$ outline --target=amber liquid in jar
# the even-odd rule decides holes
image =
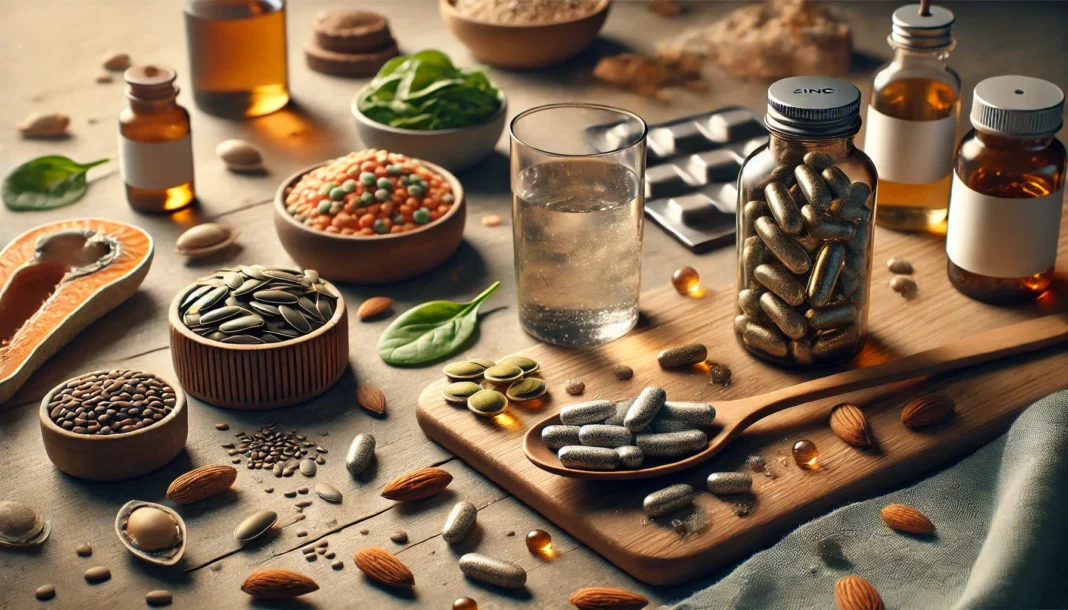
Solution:
[[[198,107],[211,114],[229,117],[253,117],[268,114],[285,106],[289,102],[285,12],[284,0],[185,0],[185,15],[188,49],[194,97]]]
[[[1007,137],[974,131],[962,140],[959,151],[956,171],[966,186],[975,192],[993,197],[1024,200],[1048,196],[1062,188],[1065,178],[1066,151],[1062,143],[1051,136],[1042,138]],[[1049,289],[1054,276],[1054,267],[1026,277],[1014,278],[991,277],[967,271],[949,260],[947,264],[947,273],[952,284],[962,293],[976,300],[996,304],[1007,304],[1023,302],[1034,299]]]
[[[877,204],[878,208],[877,223],[891,229],[914,231],[932,230],[940,226],[946,220],[952,177],[952,172],[937,182],[915,184],[896,182],[880,177]],[[910,78],[893,81],[881,89],[872,92],[871,107],[889,117],[913,121],[933,121],[957,115],[960,107],[960,96],[958,91],[945,82],[921,78]]]

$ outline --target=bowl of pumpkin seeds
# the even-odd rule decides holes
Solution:
[[[281,407],[305,401],[327,390],[339,379],[348,363],[348,325],[344,299],[336,287],[311,269],[301,270],[253,265],[236,265],[200,278],[179,292],[172,303],[169,314],[172,356],[178,379],[188,393],[206,402],[223,407],[251,410]]]

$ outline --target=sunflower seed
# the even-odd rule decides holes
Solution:
[[[247,315],[224,322],[219,326],[219,330],[229,334],[238,333],[263,326],[264,322],[263,318],[257,315]]]
[[[311,326],[304,315],[297,310],[286,305],[280,305],[279,310],[284,320],[291,326],[301,333],[307,333],[311,331]]]

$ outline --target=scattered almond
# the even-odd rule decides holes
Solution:
[[[376,296],[366,300],[361,304],[357,310],[357,316],[360,320],[364,320],[376,317],[387,312],[392,308],[393,300],[388,297]]]
[[[70,116],[60,113],[34,113],[25,118],[18,126],[20,135],[25,138],[46,138],[63,136],[68,134],[67,130],[70,123]]]
[[[569,598],[570,603],[581,610],[639,610],[647,606],[649,602],[646,598],[636,593],[620,589],[597,587],[589,587],[575,591]]]
[[[283,569],[263,569],[251,573],[246,579],[241,587],[242,591],[257,599],[277,599],[292,598],[316,591],[320,588],[315,581],[308,577],[294,571]]]
[[[930,535],[935,531],[935,527],[928,517],[913,507],[902,504],[891,504],[881,510],[881,517],[888,527],[897,531],[920,535]]]
[[[864,414],[857,406],[847,403],[843,403],[834,407],[830,416],[830,426],[833,432],[844,441],[854,446],[862,448],[870,447],[872,441],[869,422]]]
[[[360,406],[372,412],[380,415],[385,413],[386,409],[386,399],[382,391],[375,387],[367,384],[359,384],[357,387],[357,401]]]
[[[131,66],[131,59],[128,53],[110,53],[103,58],[102,66],[109,71],[123,71]]]
[[[942,395],[929,395],[915,399],[904,407],[901,414],[901,423],[912,430],[938,423],[953,413],[955,409],[955,402],[952,398]]]
[[[100,84],[104,84],[113,82],[114,78],[110,73],[105,72],[98,74],[95,78],[95,82]]]
[[[356,552],[353,557],[356,566],[369,577],[384,585],[397,588],[409,588],[415,586],[414,576],[406,565],[387,551],[378,547],[367,547]]]
[[[237,472],[234,468],[223,465],[214,464],[201,467],[188,472],[175,479],[167,489],[166,496],[169,500],[178,504],[190,504],[218,494],[230,488],[236,479]]]
[[[434,467],[427,467],[401,475],[386,485],[381,494],[385,498],[398,501],[408,501],[428,498],[444,490],[449,484],[453,478],[450,473],[442,469]]]
[[[883,610],[884,606],[880,596],[871,583],[862,577],[849,575],[839,579],[835,586],[835,596],[837,604],[839,610]]]
[[[489,214],[481,217],[481,222],[484,226],[489,227],[494,227],[499,226],[502,222],[501,216],[494,214]]]

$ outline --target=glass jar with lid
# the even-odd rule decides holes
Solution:
[[[739,206],[737,233],[738,260],[735,334],[745,349],[759,358],[794,367],[826,366],[848,360],[861,351],[867,336],[867,320],[877,175],[871,160],[853,144],[860,127],[860,91],[850,83],[827,77],[792,77],[778,81],[769,88],[765,123],[770,133],[769,143],[756,151],[743,163],[738,182]]]
[[[970,119],[974,128],[962,140],[958,148],[947,231],[948,279],[964,295],[985,302],[1003,304],[1035,299],[1050,287],[1054,274],[1064,194],[1066,155],[1065,146],[1053,135],[1062,127],[1065,98],[1062,90],[1050,82],[1025,76],[1007,75],[985,79],[976,85]]]
[[[864,150],[876,165],[880,181],[877,223],[896,230],[921,231],[939,228],[946,219],[960,103],[961,78],[946,62],[955,45],[952,30],[955,18],[952,12],[942,7],[911,4],[896,9],[892,18],[892,32],[887,41],[894,50],[893,60],[879,69],[873,77],[872,92],[866,120]]]

